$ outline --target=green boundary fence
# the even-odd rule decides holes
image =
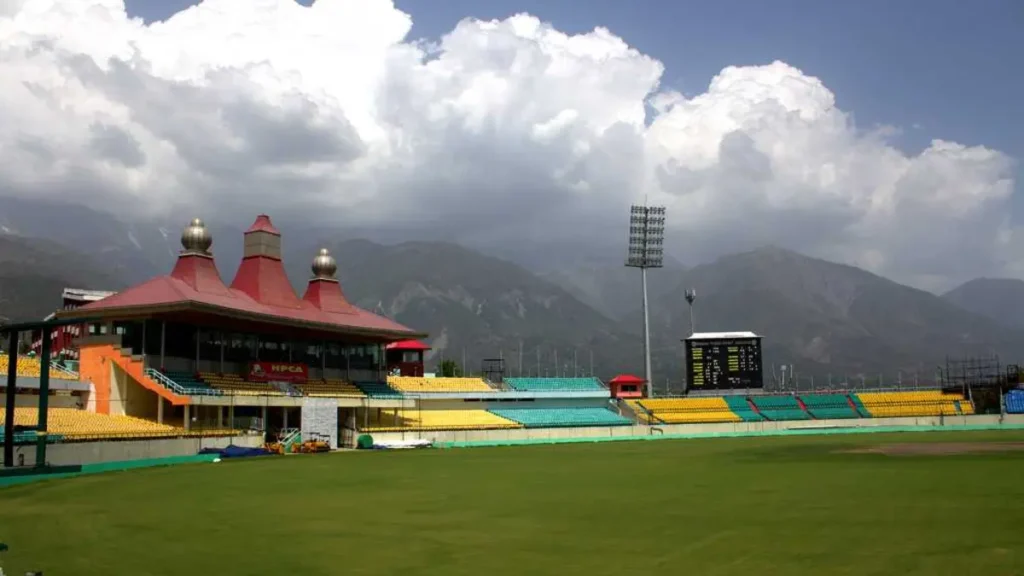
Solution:
[[[1024,424],[990,424],[981,425],[842,427],[828,428],[797,428],[762,431],[711,432],[683,434],[661,434],[596,437],[556,438],[454,442],[436,442],[435,448],[456,448],[489,447],[625,441],[639,441],[687,439],[823,435],[907,432],[937,432],[1015,430],[1024,430]],[[110,462],[83,465],[70,472],[60,472],[39,474],[25,473],[16,475],[0,476],[0,488],[44,480],[153,467],[205,462],[211,462],[217,458],[217,454],[192,455]]]
[[[108,462],[82,465],[78,470],[71,472],[64,472],[0,476],[0,487],[2,487],[50,479],[66,478],[78,476],[143,468],[203,462],[211,462],[220,455],[214,454],[201,454],[199,455],[192,455],[122,461]]]

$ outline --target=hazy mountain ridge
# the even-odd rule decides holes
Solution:
[[[725,257],[689,271],[684,285],[696,288],[698,295],[695,310],[697,331],[752,330],[764,337],[766,364],[796,364],[804,374],[850,374],[907,371],[934,374],[934,368],[948,356],[998,354],[1009,361],[1024,345],[1024,333],[962,309],[930,293],[902,285],[854,267],[811,258],[775,247]],[[652,338],[663,347],[689,332],[688,313],[684,305],[664,300],[655,302],[657,309],[667,311],[654,325]],[[669,372],[681,369],[681,363],[668,365]]]
[[[595,352],[595,369],[606,373],[635,363],[627,352],[631,341],[636,341],[635,331],[625,330],[561,288],[540,278],[515,264],[483,255],[453,244],[434,242],[412,242],[388,246],[357,240],[332,244],[332,252],[339,261],[339,276],[347,296],[355,303],[370,310],[379,310],[395,320],[428,332],[435,357],[443,355],[461,360],[464,350],[470,369],[479,370],[481,359],[504,357],[509,369],[518,371],[520,342],[523,350],[523,369],[536,371],[538,349],[541,355],[541,370],[554,374],[554,354],[557,349],[562,370],[571,369],[573,349],[577,351],[577,368],[589,370],[590,350]]]
[[[17,237],[8,235],[0,235],[0,321],[24,321],[39,320],[60,307],[63,288],[71,286],[88,289],[119,289],[126,285],[116,273],[105,271],[105,267],[91,258],[50,241]]]
[[[1024,333],[1004,310],[1024,308],[1011,299],[987,309],[971,305],[1000,301],[988,292],[969,292],[994,281],[974,280],[940,298],[852,267],[807,257],[775,247],[729,256],[687,270],[676,262],[649,273],[654,371],[658,381],[682,379],[682,340],[689,332],[688,310],[682,295],[687,288],[697,289],[696,320],[697,330],[752,330],[764,336],[766,364],[794,364],[802,374],[855,374],[917,370],[930,376],[947,355],[999,353],[1007,364],[1024,348]],[[591,352],[599,376],[642,371],[642,353],[639,273],[605,257],[576,259],[577,266],[530,269],[447,242],[410,242],[387,244],[351,239],[352,230],[341,233],[276,220],[283,233],[285,267],[300,294],[309,276],[309,266],[319,246],[328,246],[337,259],[343,288],[351,301],[430,334],[434,361],[442,355],[461,361],[464,349],[469,368],[479,370],[481,358],[503,356],[510,371],[518,370],[521,347],[524,371],[537,371],[537,351],[541,351],[541,373],[553,374],[556,349],[562,371],[570,371],[574,349],[580,371],[589,370]],[[88,209],[0,199],[0,234],[7,257],[0,265],[0,315],[36,320],[58,307],[61,287],[115,288],[169,272],[177,251],[181,225],[127,224]],[[230,223],[210,222],[218,266],[227,283],[233,278],[242,254],[242,231],[249,217]],[[1024,281],[997,281],[1009,285],[1007,298],[1024,293]],[[53,242],[18,235],[46,234]],[[555,254],[541,260],[558,261]]]
[[[1024,281],[1018,279],[1000,278],[978,278],[969,281],[943,294],[942,298],[966,310],[984,316],[1002,324],[1015,328],[1024,328]]]

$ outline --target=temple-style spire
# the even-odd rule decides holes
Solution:
[[[170,276],[187,284],[195,290],[202,293],[220,295],[228,295],[229,291],[221,278],[210,250],[213,242],[212,236],[201,219],[195,218],[184,229],[181,236],[181,243],[183,248],[173,269]]]
[[[258,302],[268,305],[289,308],[301,308],[303,304],[296,294],[285,273],[281,259],[281,233],[274,227],[268,215],[259,215],[253,224],[244,234],[244,256],[230,287],[245,293]]]
[[[313,275],[309,282],[303,299],[321,310],[331,313],[353,313],[354,309],[344,296],[339,282],[335,276],[337,269],[337,263],[326,248],[321,248],[314,259],[311,268]]]
[[[187,227],[184,228],[181,237],[181,242],[184,253],[191,253],[209,255],[213,240],[203,221],[199,218],[194,218]]]

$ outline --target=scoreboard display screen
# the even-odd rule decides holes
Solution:
[[[761,344],[760,337],[749,338],[703,339],[694,338],[685,340],[688,391],[763,388]]]

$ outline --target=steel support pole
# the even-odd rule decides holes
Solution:
[[[650,343],[649,319],[648,302],[647,277],[647,271],[646,267],[641,267],[642,287],[642,300],[644,333],[644,350],[645,368],[646,390],[648,399],[653,397]]]
[[[16,388],[19,335],[15,330],[9,333],[9,344],[8,351],[9,361],[5,399],[5,416],[3,449],[4,455],[4,468],[10,468],[14,466],[14,437]]]
[[[51,348],[52,342],[50,329],[47,327],[42,330],[41,357],[41,367],[39,381],[38,411],[36,437],[36,459],[35,466],[40,469],[46,466],[47,431],[48,427],[48,406],[49,382],[51,359]]]

